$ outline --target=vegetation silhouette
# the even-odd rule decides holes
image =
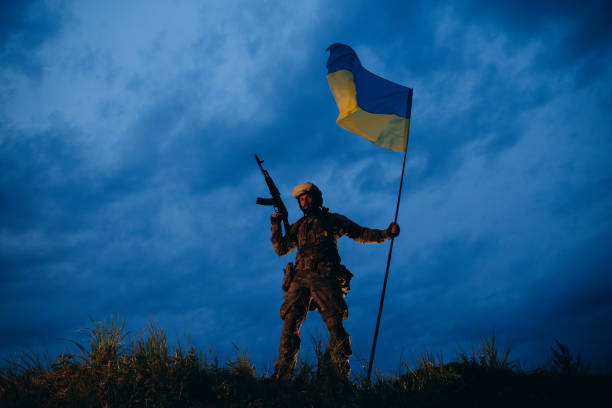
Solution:
[[[553,349],[550,365],[527,372],[509,360],[510,347],[499,347],[494,334],[482,339],[481,343],[467,351],[459,351],[457,360],[447,364],[430,352],[419,354],[414,368],[403,360],[399,374],[389,378],[379,374],[368,384],[364,371],[353,383],[337,374],[330,360],[330,350],[325,347],[322,339],[313,338],[315,361],[301,360],[289,381],[274,381],[268,373],[258,375],[247,351],[236,346],[236,356],[220,364],[218,356],[210,350],[204,352],[192,344],[179,344],[171,351],[165,331],[151,321],[142,332],[130,338],[125,328],[125,322],[112,317],[104,322],[92,321],[92,326],[83,331],[88,344],[71,341],[80,352],[60,354],[53,362],[46,362],[37,352],[27,351],[15,354],[0,370],[0,405],[4,407],[63,407],[68,406],[103,407],[370,407],[523,406],[609,406],[612,401],[612,373],[591,374],[580,358],[572,356],[568,348],[557,340]]]

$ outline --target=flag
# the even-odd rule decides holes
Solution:
[[[339,110],[337,124],[343,128],[364,138],[383,148],[398,152],[404,152],[407,146],[412,100],[412,89],[394,83],[369,72],[363,68],[354,50],[345,44],[336,43],[327,48],[330,53],[327,63],[329,85]]]

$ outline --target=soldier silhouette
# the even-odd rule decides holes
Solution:
[[[398,224],[392,222],[386,230],[371,229],[362,227],[342,215],[330,212],[323,205],[322,193],[314,184],[307,182],[295,187],[291,196],[297,199],[304,216],[291,225],[285,236],[282,235],[281,224],[282,215],[277,212],[271,215],[271,242],[277,255],[284,256],[297,247],[295,266],[291,263],[287,265],[283,282],[284,301],[280,309],[280,316],[284,323],[279,346],[279,356],[274,365],[276,379],[289,379],[294,370],[301,341],[299,333],[309,311],[318,310],[329,332],[329,341],[331,360],[334,367],[339,374],[348,378],[350,371],[349,357],[353,354],[350,337],[343,327],[343,320],[348,317],[348,308],[344,299],[350,288],[351,272],[341,263],[336,240],[345,235],[359,243],[380,243],[399,235],[400,229]]]

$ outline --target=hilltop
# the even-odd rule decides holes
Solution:
[[[316,361],[301,361],[290,382],[277,382],[267,373],[258,376],[247,352],[237,349],[236,357],[221,363],[216,355],[203,351],[192,345],[170,348],[164,330],[151,323],[146,331],[135,337],[127,337],[124,324],[112,319],[109,323],[93,322],[86,345],[73,341],[80,353],[59,355],[53,362],[43,362],[36,353],[19,353],[2,368],[0,378],[0,404],[4,407],[56,407],[75,406],[130,407],[134,406],[163,407],[378,407],[507,406],[608,406],[612,400],[612,373],[591,374],[579,357],[574,357],[564,345],[558,342],[553,350],[553,358],[548,366],[529,371],[522,370],[510,360],[510,348],[496,345],[495,335],[483,339],[481,344],[468,351],[458,353],[456,361],[444,364],[431,353],[423,353],[413,368],[403,362],[403,372],[391,377],[377,376],[369,385],[363,376],[357,376],[355,381],[348,381],[336,375],[329,363],[328,354],[320,339],[315,345]]]

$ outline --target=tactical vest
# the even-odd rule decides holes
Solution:
[[[336,264],[340,262],[337,246],[337,230],[332,223],[332,219],[328,212],[323,212],[313,215],[307,215],[298,220],[291,228],[291,232],[295,234],[298,252],[295,260],[299,262],[299,258],[313,258],[323,261],[331,262]]]

